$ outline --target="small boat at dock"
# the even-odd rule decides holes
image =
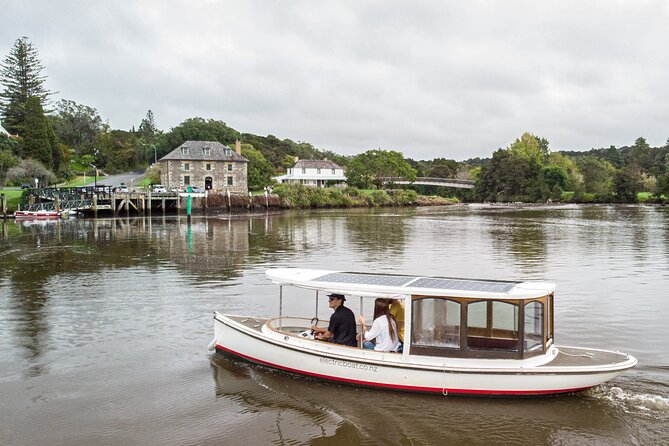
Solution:
[[[311,269],[283,268],[266,270],[266,277],[279,287],[279,316],[271,318],[214,313],[214,338],[209,346],[219,354],[295,374],[339,383],[393,390],[451,395],[492,396],[537,396],[572,393],[596,386],[614,378],[638,363],[633,356],[620,352],[589,348],[557,345],[554,338],[555,285],[549,282],[477,280],[456,278],[331,271]],[[307,334],[314,322],[310,316],[283,316],[284,288],[300,288],[315,291],[317,317],[319,297],[328,293],[345,294],[349,303],[359,298],[361,313],[364,303],[380,298],[398,300],[405,305],[404,344],[402,353],[378,351],[315,340]],[[327,320],[317,324],[327,328]]]
[[[35,211],[15,211],[14,216],[17,219],[56,219],[61,217],[61,213],[59,211],[51,210],[37,210]]]

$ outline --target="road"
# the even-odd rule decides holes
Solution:
[[[129,187],[137,187],[142,178],[146,175],[142,172],[131,172],[115,175],[110,175],[102,177],[99,176],[97,179],[97,184],[102,185],[114,187],[119,186],[122,182]],[[94,179],[91,181],[87,181],[87,185],[94,185]]]

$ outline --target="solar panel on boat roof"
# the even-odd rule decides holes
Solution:
[[[316,279],[319,281],[323,281],[341,283],[350,283],[370,285],[401,286],[411,281],[416,279],[416,277],[407,276],[389,275],[378,274],[378,275],[355,273],[330,273]]]
[[[518,282],[487,281],[458,279],[436,278],[422,278],[411,284],[411,287],[435,289],[445,289],[474,291],[500,293],[506,293],[515,287]]]
[[[487,292],[500,293],[504,293],[509,291],[520,282],[490,281],[460,279],[438,278],[432,278],[428,277],[420,278],[413,276],[389,275],[381,274],[345,273],[330,273],[318,278],[317,281],[322,281],[340,283],[349,283],[371,285],[397,286],[399,287],[408,285],[412,288],[441,289],[461,290]]]

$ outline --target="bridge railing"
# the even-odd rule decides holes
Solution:
[[[449,184],[474,185],[474,181],[470,180],[455,179],[451,179],[431,177],[418,177],[413,181],[409,181],[402,177],[381,177],[378,179],[385,183],[397,183],[401,182],[408,183],[421,183],[425,182],[443,184]]]

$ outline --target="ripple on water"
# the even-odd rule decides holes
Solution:
[[[655,394],[639,393],[613,385],[600,385],[586,392],[592,397],[606,401],[627,412],[633,412],[637,414],[643,414],[660,419],[669,419],[669,397]]]

